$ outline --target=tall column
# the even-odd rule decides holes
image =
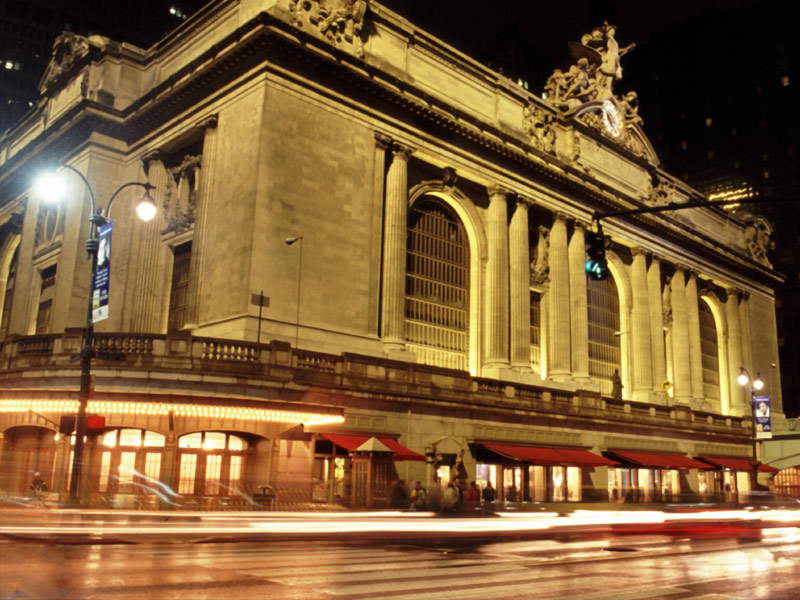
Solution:
[[[586,277],[584,269],[586,259],[585,240],[585,224],[575,221],[574,230],[568,246],[569,264],[569,285],[570,307],[571,337],[571,361],[573,378],[589,379],[588,322],[588,307],[586,281]]]
[[[652,334],[650,322],[650,305],[647,274],[646,255],[643,249],[634,247],[631,270],[632,280],[632,321],[633,363],[633,399],[643,401],[649,401],[653,388],[652,347]],[[658,299],[660,303],[660,293]]]
[[[676,403],[690,405],[692,399],[691,376],[689,349],[690,344],[688,326],[688,318],[686,306],[685,279],[684,271],[678,266],[672,279],[671,299],[673,323],[671,337],[674,375],[673,379],[674,399]]]
[[[486,357],[485,362],[486,366],[509,365],[509,310],[509,264],[507,199],[511,192],[499,186],[493,186],[489,188],[489,201],[487,235],[488,243],[486,302],[487,315],[486,340]]]
[[[412,152],[411,148],[398,144],[392,144],[392,159],[387,176],[384,227],[383,299],[382,316],[383,327],[382,336],[386,349],[402,350],[405,346],[404,337],[405,277],[408,197],[407,188],[407,170],[408,160]]]
[[[515,209],[511,219],[509,231],[510,285],[510,322],[511,350],[510,361],[512,367],[529,370],[531,366],[530,333],[530,250],[528,208],[528,202],[522,198],[517,197]]]
[[[727,300],[725,306],[728,331],[728,343],[727,347],[730,397],[729,413],[740,415],[746,414],[750,399],[746,396],[747,389],[743,386],[739,385],[737,380],[740,372],[740,368],[744,366],[743,362],[741,329],[739,308],[740,292],[732,289],[727,289]]]
[[[570,326],[570,297],[569,286],[570,282],[567,238],[566,215],[559,212],[554,215],[554,222],[550,235],[549,259],[550,281],[549,303],[550,323],[550,338],[551,356],[549,362],[551,375],[558,377],[569,376],[571,369],[571,362],[570,349],[571,345]]]
[[[375,145],[374,150],[372,203],[372,218],[370,232],[369,302],[367,328],[368,334],[379,336],[381,296],[381,262],[383,238],[382,234],[384,205],[387,151],[392,142],[391,138],[379,132],[374,132]]]
[[[134,249],[131,268],[135,270],[135,283],[132,287],[133,295],[130,330],[135,333],[148,333],[161,332],[161,312],[168,308],[160,306],[162,297],[159,264],[161,246],[160,233],[164,225],[164,215],[161,205],[156,215],[151,221],[145,223],[136,219],[134,226]],[[145,172],[149,181],[155,187],[153,198],[164,199],[169,183],[169,175],[157,151],[143,158]]]
[[[692,396],[696,407],[701,408],[705,401],[705,395],[703,379],[702,352],[699,312],[699,298],[697,288],[697,273],[690,270],[686,285],[686,302],[689,332],[689,351],[691,378]]]
[[[208,209],[208,202],[213,196],[211,186],[214,179],[214,167],[216,158],[218,117],[214,115],[198,124],[204,131],[200,187],[197,202],[191,253],[191,270],[187,303],[188,311],[186,329],[195,329],[199,326],[200,309],[205,261],[205,239],[207,231]]]
[[[650,313],[651,348],[652,354],[653,376],[654,388],[658,391],[667,377],[666,366],[666,358],[664,328],[664,319],[662,303],[660,260],[656,256],[652,256],[650,266],[647,273],[647,279]]]

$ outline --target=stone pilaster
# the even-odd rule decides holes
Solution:
[[[727,301],[725,307],[728,333],[727,348],[729,379],[728,383],[730,391],[730,402],[729,413],[739,415],[746,414],[749,404],[748,391],[746,387],[739,385],[737,380],[743,363],[741,330],[739,306],[741,294],[737,290],[729,289],[727,293]]]
[[[200,318],[199,312],[202,294],[202,286],[205,270],[205,239],[207,234],[208,206],[209,199],[212,195],[211,186],[214,180],[214,168],[216,160],[218,116],[214,115],[198,124],[204,131],[200,188],[197,201],[195,224],[193,233],[191,263],[191,273],[189,283],[186,329],[197,329]]]
[[[753,359],[751,342],[752,338],[751,333],[749,307],[749,293],[743,290],[739,296],[739,315],[741,335],[742,361],[743,364],[738,366],[743,366],[749,370],[753,369]],[[749,407],[749,398],[747,402]]]
[[[369,296],[368,322],[367,327],[368,333],[375,336],[379,335],[381,296],[381,262],[383,238],[382,234],[385,191],[386,153],[392,142],[391,138],[379,132],[374,132],[375,148],[374,147],[372,214],[370,253]]]
[[[522,369],[530,369],[531,365],[530,334],[530,250],[528,208],[527,201],[518,197],[509,230],[510,292],[510,360],[512,367]]]
[[[392,160],[387,174],[384,225],[384,267],[382,323],[382,337],[387,350],[401,350],[405,348],[404,333],[405,280],[408,197],[407,166],[412,149],[399,144],[392,144]]]
[[[509,258],[508,235],[508,218],[507,201],[512,192],[499,186],[492,186],[489,190],[489,201],[487,233],[488,245],[486,298],[486,349],[485,366],[509,365]]]
[[[550,275],[549,308],[550,318],[550,349],[549,374],[555,377],[568,377],[571,371],[570,298],[569,286],[570,282],[567,240],[567,232],[566,215],[562,213],[555,213],[554,222],[550,235],[549,261]]]
[[[588,306],[586,280],[584,268],[586,260],[585,241],[585,225],[575,221],[573,233],[568,245],[569,265],[569,287],[571,334],[571,354],[572,376],[578,379],[589,379],[588,322]]]
[[[650,266],[647,273],[647,280],[649,300],[651,343],[653,374],[653,383],[656,391],[660,391],[662,383],[667,379],[664,327],[664,317],[663,313],[661,279],[660,261],[656,256],[652,256]]]
[[[159,268],[161,253],[160,233],[164,226],[163,199],[167,191],[169,175],[161,159],[160,154],[156,152],[145,157],[143,161],[148,180],[155,188],[152,193],[159,209],[155,217],[146,223],[136,219],[134,226],[134,238],[135,254],[131,265],[135,272],[135,282],[132,288],[133,292],[130,331],[134,333],[152,333],[161,331],[162,312],[168,308],[161,306],[162,294],[161,272]]]
[[[653,388],[652,347],[652,334],[650,324],[650,303],[647,276],[646,253],[640,248],[634,248],[631,270],[632,288],[632,330],[633,356],[633,399],[643,401],[649,401]],[[660,293],[658,299],[660,303]]]
[[[690,405],[692,400],[691,377],[691,370],[689,354],[689,347],[690,343],[686,303],[685,276],[684,272],[681,268],[677,268],[672,279],[671,301],[673,322],[671,339],[672,344],[673,367],[674,371],[673,380],[674,399],[676,403]]]
[[[697,273],[690,271],[687,278],[685,291],[686,295],[686,303],[689,333],[689,350],[692,396],[695,408],[702,409],[705,402],[705,396],[703,380],[702,353],[699,312],[699,299],[697,287]]]

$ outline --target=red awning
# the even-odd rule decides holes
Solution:
[[[707,464],[682,455],[666,454],[642,453],[624,452],[612,451],[614,455],[628,462],[646,467],[676,469],[706,469],[711,468]]]
[[[713,465],[726,468],[737,471],[744,471],[751,472],[752,468],[748,459],[727,457],[712,457],[700,456],[701,459]],[[763,473],[768,472],[772,473],[779,472],[780,469],[764,464],[758,466],[758,471]]]
[[[403,460],[426,461],[425,456],[415,452],[403,446],[393,439],[389,438],[379,437],[377,439],[395,453],[391,457],[395,460]],[[345,435],[321,433],[320,435],[337,445],[349,451],[353,451],[369,440],[370,436]]]
[[[514,460],[545,466],[570,466],[589,467],[611,465],[617,465],[617,462],[581,449],[544,448],[540,447],[525,447],[491,444],[483,444],[484,447],[498,454]]]

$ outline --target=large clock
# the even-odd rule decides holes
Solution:
[[[605,100],[602,105],[603,122],[606,132],[612,136],[616,137],[620,136],[622,123],[621,118],[614,104],[609,100]]]

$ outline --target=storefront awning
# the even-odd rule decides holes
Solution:
[[[395,460],[402,460],[425,461],[425,456],[415,452],[401,445],[395,440],[391,438],[377,437],[379,441],[395,454],[391,457]],[[349,451],[353,451],[357,449],[370,439],[370,436],[347,435],[320,433],[322,437]]]
[[[493,444],[482,444],[486,449],[511,459],[543,466],[570,466],[587,467],[617,465],[617,462],[581,449],[570,449],[535,447],[523,447]]]
[[[707,464],[682,455],[670,454],[640,453],[612,451],[613,455],[627,462],[645,467],[673,469],[707,469],[712,468]]]
[[[704,461],[716,466],[730,469],[736,471],[744,471],[751,472],[752,468],[748,459],[727,457],[711,457],[701,456],[700,458]],[[779,472],[780,469],[764,464],[760,464],[757,471],[764,473],[768,472],[771,473]]]

